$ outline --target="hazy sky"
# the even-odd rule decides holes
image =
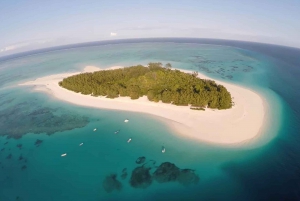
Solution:
[[[100,40],[127,38],[166,37],[187,37],[233,39],[277,44],[289,46],[300,47],[300,0],[174,0],[81,0],[71,0],[67,1],[61,0],[0,0],[0,56],[33,49],[57,45]]]

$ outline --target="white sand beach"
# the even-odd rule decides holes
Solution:
[[[225,86],[232,96],[235,104],[232,109],[224,110],[217,110],[207,109],[204,111],[192,110],[187,106],[178,106],[162,103],[156,103],[148,101],[147,97],[145,96],[136,100],[132,100],[128,97],[121,97],[114,99],[110,99],[103,97],[93,97],[90,95],[84,95],[70,91],[59,86],[57,83],[66,77],[77,74],[82,72],[70,73],[52,75],[36,79],[19,85],[30,85],[35,86],[34,89],[49,93],[59,99],[73,104],[98,108],[121,110],[136,112],[140,112],[149,114],[164,118],[168,126],[178,135],[211,143],[227,144],[242,143],[257,136],[262,132],[267,112],[266,109],[266,103],[263,98],[258,94],[249,89],[232,84],[216,80],[216,83]],[[83,72],[88,72],[102,70],[93,66],[87,66]],[[202,74],[198,73],[198,77],[202,79],[212,79]],[[108,69],[120,68],[120,66],[116,66]],[[182,70],[181,71],[190,73],[190,71]]]

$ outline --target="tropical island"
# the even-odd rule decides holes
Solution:
[[[129,97],[134,100],[147,95],[148,101],[170,103],[179,106],[186,106],[191,105],[190,109],[199,110],[204,110],[205,107],[215,109],[228,109],[232,107],[232,99],[230,94],[224,86],[216,84],[215,81],[204,79],[200,79],[197,72],[189,73],[185,73],[178,70],[172,70],[169,62],[163,67],[162,63],[149,63],[147,67],[140,65],[123,68],[82,73],[65,78],[59,83],[60,86],[69,90],[86,95],[99,96],[104,96],[112,99],[120,97]]]
[[[195,139],[207,142],[222,144],[227,144],[240,143],[258,136],[263,131],[268,113],[268,106],[261,95],[249,89],[235,84],[213,79],[203,74],[181,69],[180,71],[169,64],[163,66],[159,63],[151,63],[148,67],[140,65],[126,68],[123,66],[113,66],[109,68],[103,69],[93,66],[86,66],[82,71],[76,72],[69,72],[50,75],[20,84],[36,91],[47,93],[50,98],[54,98],[68,103],[86,107],[118,111],[127,111],[126,117],[132,120],[130,122],[137,123],[131,117],[131,112],[142,113],[149,115],[147,118],[153,118],[157,121],[163,122],[170,129],[170,133],[175,134],[181,137]],[[125,121],[116,116],[116,121]],[[205,112],[200,111],[205,108]]]

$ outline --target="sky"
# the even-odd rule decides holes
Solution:
[[[250,41],[275,44],[300,48],[300,0],[174,0],[74,0],[70,1],[58,0],[0,0],[0,57],[24,51],[67,44],[95,41],[131,38],[174,37],[211,38]]]

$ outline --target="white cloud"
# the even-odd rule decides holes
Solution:
[[[117,36],[117,33],[112,32],[111,31],[110,36]]]
[[[25,42],[14,44],[1,48],[0,51],[1,53],[4,52],[10,51],[25,47],[30,45],[34,45],[43,44],[53,41],[51,40],[37,40],[35,41],[31,41]]]
[[[4,52],[17,49],[23,47],[27,46],[28,45],[30,44],[28,43],[20,43],[18,44],[10,45],[5,47],[1,49],[0,48],[0,52]]]

